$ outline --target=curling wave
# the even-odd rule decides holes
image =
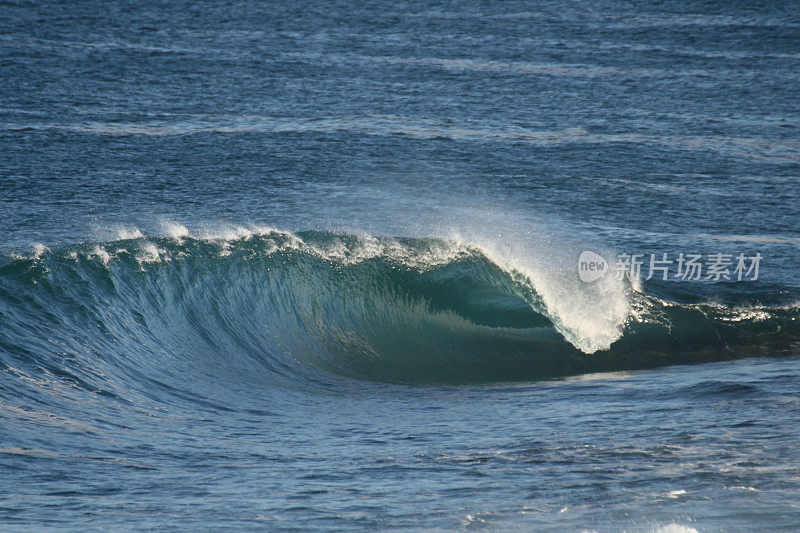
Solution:
[[[72,245],[52,251],[40,246],[32,256],[7,255],[0,261],[0,367],[19,378],[45,374],[91,391],[112,391],[123,386],[143,389],[166,374],[178,374],[191,367],[195,380],[224,375],[276,383],[324,384],[353,378],[396,383],[465,383],[537,379],[596,371],[634,369],[761,355],[778,356],[793,353],[800,339],[800,311],[797,306],[745,307],[675,302],[616,285],[592,294],[572,294],[599,289],[578,285],[554,290],[556,282],[498,260],[485,248],[441,239],[393,238],[323,232],[286,232],[264,230],[197,239],[181,231],[170,237],[148,238],[138,234],[109,243]]]

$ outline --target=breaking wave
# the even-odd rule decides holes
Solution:
[[[750,356],[781,356],[797,348],[800,333],[798,306],[731,306],[703,303],[680,303],[640,292],[614,279],[604,284],[579,284],[574,273],[550,274],[530,265],[517,264],[486,247],[451,240],[427,238],[394,238],[312,231],[295,233],[272,230],[235,230],[221,235],[193,237],[176,225],[167,237],[147,237],[135,231],[114,242],[72,245],[52,250],[40,245],[30,256],[7,255],[0,259],[0,367],[20,379],[63,380],[90,391],[110,391],[134,383],[143,390],[166,374],[176,376],[190,368],[193,380],[224,375],[276,384],[319,386],[356,379],[395,383],[472,383],[531,380],[599,371],[649,368]]]

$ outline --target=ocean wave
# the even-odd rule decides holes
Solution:
[[[472,123],[454,124],[435,120],[395,115],[359,115],[317,118],[293,118],[262,115],[199,115],[180,118],[165,117],[155,120],[123,121],[84,121],[69,123],[31,122],[0,123],[0,131],[64,131],[90,135],[158,137],[209,134],[242,134],[253,133],[268,134],[315,133],[335,134],[345,132],[360,135],[388,137],[398,135],[416,139],[428,139],[472,142],[523,143],[538,147],[579,146],[642,145],[691,153],[708,152],[735,158],[783,163],[796,163],[800,157],[800,143],[793,140],[777,140],[765,137],[742,137],[722,135],[667,135],[655,133],[596,133],[579,126],[558,130],[538,130],[501,124]]]
[[[6,255],[0,261],[0,364],[20,380],[68,381],[72,386],[111,394],[127,380],[152,380],[158,374],[189,365],[205,378],[221,371],[273,383],[316,384],[355,379],[397,383],[465,383],[531,380],[591,372],[636,369],[758,355],[776,356],[790,354],[800,339],[798,305],[734,307],[707,303],[678,303],[643,293],[612,279],[605,288],[543,273],[530,265],[516,264],[486,246],[435,238],[397,238],[314,231],[293,233],[266,228],[235,228],[193,235],[181,224],[165,224],[164,236],[149,237],[127,230],[126,239],[49,249],[40,245],[29,255]]]

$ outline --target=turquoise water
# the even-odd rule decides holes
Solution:
[[[751,8],[727,3],[596,4],[517,2],[395,3],[24,3],[0,5],[0,452],[0,530],[166,529],[688,531],[793,530],[800,524],[799,353],[800,345],[800,160],[799,117],[800,9],[789,1]],[[591,282],[580,279],[579,258],[587,250],[609,264],[608,273]],[[616,276],[615,263],[627,254],[643,258],[642,275]],[[694,280],[677,259],[698,255],[705,270]],[[738,257],[760,259],[758,270],[735,274]],[[722,277],[708,269],[716,253],[730,261]],[[652,256],[673,261],[665,272],[649,273]]]

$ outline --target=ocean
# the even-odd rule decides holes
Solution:
[[[800,3],[654,2],[621,1],[285,2],[10,1],[0,3],[0,531],[248,530],[305,531],[615,531],[672,533],[800,530]]]

